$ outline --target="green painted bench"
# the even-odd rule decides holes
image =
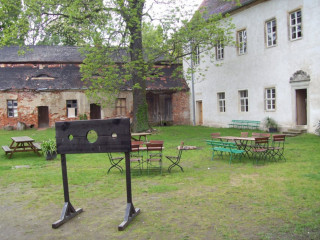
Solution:
[[[250,129],[259,129],[260,125],[260,121],[246,120],[232,120],[230,124],[229,123],[229,127],[235,128]]]
[[[239,154],[240,156],[239,160],[240,159],[241,161],[242,154],[246,151],[238,149],[236,143],[232,142],[226,142],[210,140],[206,140],[207,144],[211,146],[212,152],[212,156],[211,160],[213,160],[215,152],[220,152],[222,157],[222,153],[225,152],[229,153],[230,157],[229,160],[229,164],[231,164],[234,153],[235,155]]]

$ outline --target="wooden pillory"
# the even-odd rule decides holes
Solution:
[[[140,213],[140,208],[134,208],[132,201],[131,179],[130,166],[131,136],[130,129],[130,122],[129,118],[121,118],[117,119],[99,120],[63,122],[56,122],[55,126],[56,130],[56,136],[57,150],[58,154],[61,154],[61,162],[64,196],[65,201],[61,216],[59,220],[52,224],[52,228],[57,228],[69,220],[73,218],[82,212],[82,208],[76,209],[73,207],[70,201],[68,184],[66,160],[66,154],[87,153],[96,153],[119,152],[125,153],[126,177],[127,203],[124,221],[118,226],[118,230],[121,231]],[[88,141],[88,133],[92,131],[96,132],[97,138],[95,142]]]

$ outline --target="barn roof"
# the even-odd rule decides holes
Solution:
[[[55,46],[36,46],[33,50],[24,55],[18,55],[18,47],[6,47],[0,50],[0,91],[11,90],[34,90],[38,91],[55,90],[86,89],[85,85],[81,80],[80,65],[84,59],[79,52],[77,47]],[[175,73],[182,64],[175,64],[171,65],[165,64],[157,64],[155,68],[160,69],[160,73],[155,77],[147,79],[147,90],[151,91],[156,90],[188,89],[186,81]],[[123,90],[128,90],[132,89],[132,82],[128,81]],[[42,64],[41,68],[38,64]]]
[[[54,63],[81,63],[84,58],[78,50],[78,47],[70,46],[29,46],[26,48],[20,48],[17,46],[13,46],[9,47],[3,47],[0,51],[0,63],[47,63],[47,62]],[[19,50],[25,50],[25,54],[19,53]]]

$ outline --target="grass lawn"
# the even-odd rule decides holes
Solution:
[[[218,156],[211,162],[211,151],[204,140],[210,139],[210,134],[217,131],[224,135],[240,136],[241,129],[218,129],[205,127],[179,126],[157,127],[158,132],[148,138],[152,140],[164,140],[164,155],[177,155],[177,147],[182,140],[187,145],[198,146],[197,150],[183,151],[181,164],[185,172],[176,167],[168,174],[167,169],[170,162],[163,158],[163,174],[132,174],[133,204],[142,210],[125,231],[120,232],[116,229],[123,219],[126,205],[125,176],[116,169],[107,174],[110,164],[106,154],[77,154],[67,155],[67,160],[70,196],[71,202],[76,209],[82,207],[85,211],[58,229],[52,229],[51,224],[59,219],[64,202],[60,160],[47,161],[44,156],[39,157],[31,152],[27,153],[16,153],[11,160],[2,152],[0,156],[0,239],[149,239],[277,239],[281,240],[302,239],[320,239],[320,136],[306,134],[292,138],[286,138],[285,152],[286,162],[269,162],[259,165],[254,165],[252,159],[244,158],[242,162],[236,161],[229,165],[227,155],[222,158]],[[0,130],[0,145],[9,145],[13,136],[29,136],[39,142],[55,136],[54,129],[41,130],[9,131]],[[27,164],[27,168],[16,168]]]

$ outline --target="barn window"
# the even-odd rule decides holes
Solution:
[[[126,98],[117,98],[116,101],[116,112],[117,116],[125,116],[126,114]]]
[[[17,100],[7,100],[7,113],[8,117],[18,117],[17,104]]]
[[[67,100],[67,117],[69,118],[73,118],[77,116],[77,100]]]

